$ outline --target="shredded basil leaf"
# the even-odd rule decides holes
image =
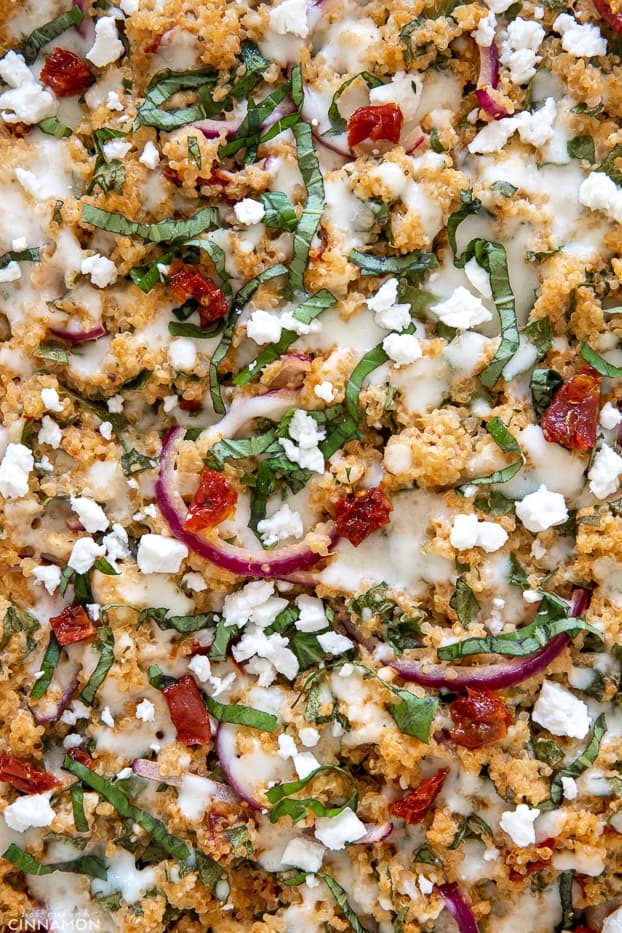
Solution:
[[[70,786],[70,793],[74,823],[77,832],[89,833],[90,828],[84,810],[84,793],[80,784],[77,782]]]
[[[94,701],[96,693],[108,674],[114,662],[114,637],[112,629],[108,626],[100,626],[97,631],[96,640],[96,644],[100,651],[100,655],[95,669],[80,694],[80,698],[86,705],[92,705]]]
[[[34,355],[38,358],[49,360],[51,362],[61,365],[66,365],[69,361],[69,353],[65,348],[53,343],[44,343],[39,346]]]
[[[343,887],[331,876],[324,872],[318,872],[315,876],[322,879],[328,887],[345,919],[349,924],[354,933],[369,933],[369,931],[363,926],[353,910],[349,902],[347,893]]]
[[[535,369],[532,374],[530,381],[530,388],[534,412],[539,419],[550,404],[554,395],[563,383],[563,379],[555,370],[539,369]]]
[[[557,743],[552,740],[540,739],[532,739],[532,745],[535,757],[539,760],[554,768],[564,759],[564,752]]]
[[[0,652],[5,649],[15,634],[22,632],[26,635],[26,647],[28,654],[34,647],[34,642],[30,636],[40,628],[40,624],[36,618],[26,611],[15,607],[9,607],[6,612],[3,621],[2,637],[0,640]]]
[[[99,856],[87,855],[71,860],[47,864],[39,862],[13,842],[1,856],[12,863],[25,873],[39,876],[46,875],[59,871],[80,874],[85,874],[106,881],[107,877],[107,869],[106,864]]]
[[[607,728],[605,716],[601,714],[594,723],[589,741],[582,754],[568,765],[561,768],[555,775],[551,784],[550,804],[557,806],[562,800],[563,792],[562,777],[576,778],[588,769],[596,760],[602,740]]]
[[[318,160],[314,149],[311,127],[303,122],[299,122],[293,128],[296,144],[298,164],[307,193],[306,202],[294,233],[293,254],[289,267],[290,285],[294,291],[304,291],[304,279],[312,240],[318,228],[325,204],[325,193],[323,179]]]
[[[197,849],[195,853],[196,869],[201,882],[218,900],[227,901],[230,891],[230,885],[227,873],[212,856]]]
[[[178,239],[193,238],[208,228],[218,225],[218,217],[217,212],[214,208],[208,207],[203,208],[190,218],[182,219],[175,219],[171,218],[150,224],[142,224],[128,219],[124,215],[99,208],[89,204],[82,204],[82,221],[109,232],[127,236],[139,236],[145,240],[156,243]]]
[[[202,164],[202,159],[198,137],[188,137],[187,141],[188,153],[189,158],[194,162],[196,166],[200,169]]]
[[[413,854],[413,861],[436,866],[441,868],[445,867],[443,861],[435,855],[430,845],[426,843],[418,847]]]
[[[246,857],[252,856],[254,852],[254,848],[249,835],[248,827],[244,824],[230,827],[224,830],[224,835],[230,841],[234,854],[239,856]]]
[[[53,632],[50,632],[50,638],[41,665],[42,676],[36,680],[31,690],[30,695],[31,699],[39,699],[43,697],[49,686],[60,659],[61,652],[61,648]]]
[[[525,571],[514,553],[510,553],[510,571],[508,577],[508,581],[512,584],[520,586],[524,588],[528,586],[528,579]]]
[[[270,812],[270,822],[275,823],[284,815],[290,816],[294,825],[307,815],[307,811],[311,811],[315,816],[332,818],[338,815],[347,807],[356,812],[358,804],[358,793],[353,779],[349,772],[336,765],[322,765],[300,780],[275,785],[266,792],[266,797],[273,806]],[[290,795],[294,794],[305,788],[317,775],[329,772],[339,774],[346,778],[350,787],[350,792],[348,798],[342,805],[327,808],[319,801],[313,798],[295,799],[290,799]]]
[[[56,117],[52,116],[42,120],[37,124],[40,130],[44,133],[58,139],[66,138],[71,136],[73,132],[70,128],[59,121]]]
[[[538,354],[537,359],[541,359],[551,348],[553,344],[553,337],[550,319],[549,317],[544,317],[528,324],[521,332],[536,348]]]
[[[55,39],[72,26],[79,25],[83,19],[83,13],[79,6],[74,4],[69,11],[61,14],[42,26],[35,29],[28,36],[23,39],[20,51],[27,65],[32,65],[43,47]]]
[[[459,225],[469,216],[478,213],[483,205],[478,198],[473,198],[473,193],[471,189],[460,190],[460,208],[449,216],[447,224],[447,232],[448,240],[454,256],[454,261],[458,262],[457,251],[458,253],[456,236]]]
[[[435,254],[416,251],[399,256],[379,256],[363,253],[356,249],[352,249],[348,256],[348,260],[357,266],[363,275],[371,275],[380,276],[389,274],[403,276],[409,276],[416,275],[430,269],[439,267]]]
[[[511,464],[486,476],[473,479],[467,484],[477,486],[508,482],[514,476],[519,472],[523,465],[524,459],[522,452],[516,440],[509,431],[500,417],[496,416],[486,424],[486,429],[496,443],[504,453],[513,453],[518,455],[519,459]]]
[[[203,119],[209,115],[209,99],[207,95],[216,85],[217,75],[212,69],[204,68],[200,70],[176,72],[169,69],[158,72],[152,79],[147,89],[145,100],[139,109],[132,128],[133,133],[141,126],[152,126],[160,130],[169,132],[189,123]],[[194,90],[199,92],[201,103],[188,107],[164,111],[163,106],[176,92]]]
[[[277,727],[278,721],[276,716],[254,708],[236,704],[224,704],[209,696],[204,694],[203,699],[210,714],[219,721],[247,726],[262,731],[272,733]]]
[[[418,697],[405,690],[391,687],[392,692],[399,697],[401,702],[389,706],[388,710],[401,732],[414,737],[427,744],[429,742],[431,726],[438,703],[437,699],[432,697]]]
[[[511,198],[518,190],[518,188],[509,182],[502,180],[497,180],[490,185],[491,189],[497,191],[507,198]]]
[[[606,159],[595,171],[605,173],[618,187],[622,186],[622,171],[616,167],[617,160],[622,159],[622,145],[618,144],[611,150]]]
[[[569,870],[561,873],[559,880],[559,888],[560,902],[562,910],[562,918],[556,930],[562,931],[574,929],[577,921],[577,914],[573,906],[573,898],[572,893],[575,871]]]
[[[453,850],[458,849],[464,840],[469,838],[480,839],[485,839],[492,842],[493,838],[493,834],[489,824],[476,813],[472,813],[460,818],[460,827],[453,841],[447,848]]]
[[[190,855],[190,851],[184,841],[169,833],[162,822],[143,810],[131,804],[124,792],[117,786],[81,763],[67,756],[64,760],[63,767],[109,802],[121,817],[135,822],[169,855],[178,859],[187,859]]]
[[[581,342],[579,352],[583,359],[594,369],[600,374],[609,378],[618,378],[622,376],[622,368],[609,363],[599,354],[588,346],[585,342]]]
[[[448,604],[456,613],[460,622],[466,627],[471,624],[481,607],[471,588],[461,576],[456,580],[456,587]]]
[[[22,250],[11,250],[6,252],[0,256],[0,269],[5,269],[11,261],[19,262],[23,261],[34,262],[40,262],[40,247],[32,247]]]
[[[146,608],[140,612],[137,622],[137,628],[147,619],[152,619],[161,630],[174,630],[181,634],[189,634],[206,628],[214,624],[219,617],[216,613],[211,612],[190,616],[168,616],[168,608],[162,607],[160,608]]]
[[[263,219],[263,223],[268,227],[292,232],[296,229],[298,222],[298,218],[295,210],[288,197],[283,192],[277,191],[268,191],[261,194],[261,199],[265,212]]]
[[[570,158],[587,161],[592,165],[595,161],[595,150],[594,141],[592,137],[588,135],[581,135],[568,140],[567,145],[567,153]]]
[[[238,627],[234,625],[227,625],[222,620],[217,623],[214,639],[209,650],[209,660],[220,661],[227,659],[227,649],[232,638],[238,634]]]
[[[356,81],[360,78],[367,84],[368,88],[375,88],[383,85],[383,81],[367,71],[363,71],[344,81],[333,96],[328,112],[328,116],[330,123],[330,128],[321,135],[326,137],[330,137],[342,134],[346,130],[347,122],[341,115],[338,105],[340,99],[345,91]]]

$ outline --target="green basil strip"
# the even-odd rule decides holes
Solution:
[[[478,213],[482,206],[482,202],[477,198],[473,198],[473,193],[471,189],[460,191],[460,208],[449,216],[447,224],[447,232],[448,240],[454,256],[454,261],[457,265],[458,260],[457,253],[457,242],[456,237],[458,227],[467,217]]]
[[[159,608],[146,608],[141,611],[137,620],[137,629],[146,619],[152,619],[161,630],[174,630],[182,634],[190,634],[215,624],[219,617],[216,613],[210,612],[193,616],[167,616],[168,608],[163,607]]]
[[[229,276],[226,270],[226,256],[224,250],[217,244],[211,240],[197,239],[192,239],[183,244],[184,247],[196,247],[205,251],[211,260],[220,279],[220,288],[230,302],[233,295]]]
[[[622,172],[616,166],[616,160],[622,159],[622,145],[618,144],[611,150],[606,159],[595,171],[606,173],[617,186],[622,186]]]
[[[70,794],[72,806],[72,810],[75,827],[77,832],[88,833],[90,829],[84,810],[84,793],[80,784],[77,782],[70,786]]]
[[[505,453],[516,453],[520,459],[511,464],[486,476],[473,479],[466,485],[486,485],[496,483],[504,483],[508,481],[519,472],[523,465],[524,459],[522,452],[516,440],[509,431],[500,417],[495,416],[486,425],[486,429],[500,449]]]
[[[534,412],[539,419],[551,402],[554,395],[563,383],[563,379],[555,370],[541,369],[535,369],[532,374],[530,381],[530,388]]]
[[[369,89],[382,86],[384,82],[368,71],[362,71],[342,83],[333,96],[328,112],[328,116],[330,121],[330,129],[321,134],[326,137],[331,137],[343,133],[347,127],[347,122],[341,115],[338,106],[339,101],[345,91],[356,81],[360,78],[365,81]]]
[[[59,662],[62,649],[57,640],[55,634],[51,631],[47,648],[41,664],[41,670],[44,674],[36,680],[32,688],[30,695],[31,699],[39,699],[43,697],[49,686],[57,666]]]
[[[96,693],[108,674],[114,662],[114,637],[112,629],[108,626],[100,626],[97,632],[96,642],[100,650],[100,654],[98,662],[95,669],[80,694],[80,699],[88,705],[92,705],[94,701]]]
[[[237,99],[247,99],[255,86],[259,82],[262,72],[270,67],[270,61],[264,57],[258,48],[252,42],[243,42],[241,50],[241,56],[244,67],[244,75],[233,84],[229,97]]]
[[[259,137],[261,125],[284,99],[290,94],[290,83],[282,85],[265,97],[257,104],[250,100],[247,114],[239,128],[232,136],[230,140],[219,148],[219,156],[221,160],[235,155],[241,149],[257,145],[260,141]]]
[[[277,191],[268,191],[261,195],[261,199],[265,212],[263,223],[268,227],[293,232],[298,224],[298,218],[295,210],[288,197],[283,192]]]
[[[459,577],[456,582],[456,586],[448,605],[455,611],[460,622],[466,627],[471,624],[481,607],[473,591],[463,578]]]
[[[499,316],[502,338],[493,359],[480,374],[480,380],[485,387],[492,388],[502,374],[503,369],[519,348],[519,334],[515,306],[514,295],[511,288],[505,248],[500,244],[482,239],[474,239],[468,245],[461,257],[455,259],[455,265],[462,268],[470,258],[475,258],[479,265],[489,274],[493,300]]]
[[[291,287],[295,291],[304,292],[304,279],[312,240],[318,228],[325,204],[325,193],[323,179],[318,160],[314,148],[311,128],[307,123],[299,122],[293,128],[296,144],[298,164],[307,192],[306,202],[294,234],[293,253],[289,269]]]
[[[578,918],[573,906],[573,899],[572,892],[574,880],[575,869],[562,872],[559,878],[559,887],[560,903],[562,910],[562,919],[557,929],[562,930],[569,930],[574,929]]]
[[[109,802],[122,818],[134,821],[153,838],[166,853],[177,859],[187,859],[190,855],[190,850],[184,841],[169,833],[162,822],[145,811],[131,804],[124,792],[108,780],[84,765],[66,755],[63,764],[63,768],[71,773]]]
[[[223,902],[227,900],[230,892],[230,885],[227,873],[212,856],[197,849],[195,852],[196,869],[201,882],[215,897]]]
[[[72,135],[73,131],[68,127],[62,123],[55,117],[50,117],[42,120],[37,124],[40,130],[44,133],[58,139],[66,138]]]
[[[567,152],[569,157],[574,159],[585,160],[592,164],[595,162],[595,147],[593,138],[588,135],[581,135],[568,140],[567,145]]]
[[[346,919],[354,933],[369,933],[369,931],[363,926],[349,903],[347,892],[333,877],[324,872],[318,872],[315,876],[322,879],[332,894],[344,918]]]
[[[210,339],[219,334],[223,329],[217,327],[211,330],[205,330],[195,324],[184,322],[177,322],[173,321],[168,324],[168,330],[170,335],[176,337],[188,337],[194,339]]]
[[[261,371],[270,363],[278,359],[301,336],[294,331],[283,328],[279,342],[267,346],[259,353],[254,361],[242,369],[233,379],[234,385],[243,385],[260,375]],[[293,318],[305,324],[309,324],[325,310],[333,306],[336,302],[336,297],[326,290],[322,289],[305,299],[293,312]]]
[[[106,864],[99,856],[89,855],[82,856],[73,860],[48,864],[40,863],[16,844],[11,844],[3,854],[3,858],[9,861],[25,873],[39,876],[51,874],[58,871],[88,875],[106,881],[107,877],[107,869]]]
[[[550,801],[554,806],[561,802],[563,794],[562,777],[577,778],[593,764],[597,757],[602,739],[606,731],[607,727],[605,716],[601,714],[594,723],[589,741],[582,754],[574,761],[559,770],[555,775],[551,784],[551,792]]]
[[[130,220],[121,214],[108,211],[85,203],[82,208],[82,221],[109,232],[127,236],[138,236],[147,241],[155,243],[177,239],[193,238],[209,227],[217,226],[218,218],[216,209],[209,207],[203,208],[190,218],[182,219],[167,219],[151,224],[143,224]]]
[[[204,68],[200,70],[176,72],[167,69],[157,73],[148,86],[144,102],[139,109],[132,128],[132,132],[145,125],[169,132],[189,123],[203,119],[208,115],[206,106],[207,98],[203,94],[201,104],[168,111],[161,109],[163,104],[172,96],[180,91],[207,89],[216,85],[218,75],[210,69]]]
[[[581,631],[587,631],[601,638],[603,634],[582,619],[573,617],[542,621],[538,621],[536,616],[536,621],[518,631],[495,636],[477,637],[439,647],[437,656],[442,660],[453,660],[474,655],[494,653],[511,657],[525,657],[535,653],[546,645],[556,636],[564,632],[572,638]]]
[[[226,625],[223,620],[217,623],[214,639],[210,647],[208,656],[210,660],[219,661],[227,660],[227,650],[233,637],[237,635],[239,631],[237,626]]]
[[[275,785],[266,792],[266,797],[273,806],[270,812],[270,821],[275,824],[282,816],[287,815],[291,817],[294,824],[307,815],[307,809],[319,817],[334,817],[338,815],[347,807],[356,812],[358,804],[358,793],[352,776],[344,769],[335,765],[322,765],[300,780]],[[350,793],[347,799],[342,805],[327,808],[319,801],[313,798],[297,799],[289,799],[291,794],[294,794],[306,787],[319,773],[334,772],[343,776],[348,780],[350,787]]]
[[[600,374],[609,378],[618,378],[622,376],[622,368],[609,363],[599,354],[588,346],[585,342],[581,342],[579,351],[582,358],[594,369]]]
[[[32,247],[24,250],[11,250],[6,252],[0,256],[0,269],[6,268],[11,261],[22,262],[20,261],[36,262],[40,262],[40,247]]]
[[[276,716],[254,708],[235,704],[224,704],[209,696],[204,694],[203,699],[210,714],[219,721],[247,726],[262,731],[272,733],[277,727],[278,721]]]
[[[417,697],[406,690],[390,687],[391,691],[400,698],[400,703],[389,705],[388,710],[399,729],[402,733],[414,737],[427,744],[429,742],[431,727],[438,704],[438,699],[431,697]]]
[[[497,191],[507,198],[511,198],[518,190],[518,188],[509,182],[502,180],[497,180],[490,185],[491,189]]]
[[[47,44],[55,39],[72,26],[79,25],[83,19],[83,13],[79,6],[74,4],[70,10],[58,16],[32,32],[23,40],[20,51],[27,65],[32,65],[35,61],[40,50]]]
[[[461,5],[466,0],[433,0],[426,5],[418,17],[405,25],[399,33],[399,38],[404,50],[404,59],[405,65],[408,69],[416,56],[412,46],[412,35],[429,20],[445,16],[449,16],[457,6]]]
[[[400,256],[377,256],[361,252],[353,248],[348,255],[348,260],[357,266],[363,275],[372,275],[379,276],[388,274],[397,275],[407,275],[420,272],[438,267],[438,261],[434,254],[416,251]]]
[[[523,328],[521,332],[536,348],[538,354],[537,359],[541,359],[551,348],[553,344],[553,337],[550,319],[549,317],[545,317],[533,321]]]
[[[148,293],[162,280],[160,269],[159,267],[168,265],[174,257],[179,247],[175,245],[159,256],[151,266],[137,266],[132,268],[129,273],[131,279],[143,292]]]
[[[26,636],[27,648],[28,652],[33,649],[34,645],[31,635],[40,628],[40,624],[36,618],[26,611],[13,607],[9,607],[6,612],[3,621],[2,637],[0,640],[0,652],[5,649],[14,635],[20,632],[24,632]]]
[[[261,285],[273,279],[287,274],[287,267],[281,263],[270,267],[251,280],[238,291],[225,322],[225,326],[221,339],[210,360],[209,373],[210,395],[214,409],[217,414],[224,414],[225,410],[218,374],[218,367],[227,354],[230,347],[238,317],[242,309]]]
[[[262,434],[237,440],[233,439],[224,439],[216,443],[209,453],[209,459],[211,464],[218,469],[222,469],[228,460],[235,460],[258,456],[266,452],[276,439],[276,430],[272,429]]]

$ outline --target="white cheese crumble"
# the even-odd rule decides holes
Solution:
[[[106,555],[109,562],[113,563],[117,560],[123,559],[129,556],[129,540],[126,530],[116,522],[109,533],[103,537],[102,544],[106,549]]]
[[[271,547],[279,543],[283,539],[290,538],[301,539],[304,533],[302,519],[299,513],[291,510],[290,506],[286,503],[271,516],[258,522],[257,529],[260,535],[264,547]]]
[[[203,655],[196,655],[189,661],[188,666],[189,670],[196,675],[197,679],[202,683],[208,682],[212,676],[210,659]]]
[[[350,807],[346,807],[341,813],[332,818],[321,817],[316,820],[315,827],[315,837],[327,848],[334,851],[344,849],[347,843],[353,842],[365,835],[367,831],[364,824],[357,816]]]
[[[527,83],[535,74],[535,65],[541,61],[541,56],[536,54],[545,36],[545,31],[540,24],[517,17],[508,25],[507,38],[502,42],[500,57],[501,63],[509,70],[511,79],[516,84],[521,85]]]
[[[52,387],[46,387],[41,390],[40,395],[41,399],[47,410],[54,412],[60,412],[63,410],[63,406],[60,400],[57,390]]]
[[[189,590],[196,592],[202,592],[207,590],[207,585],[202,575],[197,572],[187,572],[182,578],[182,584]]]
[[[252,198],[247,197],[235,204],[233,209],[237,221],[241,224],[247,226],[253,225],[261,222],[265,215],[265,209],[262,203]]]
[[[601,929],[601,933],[622,933],[622,907],[619,907],[605,918]]]
[[[408,327],[411,322],[410,305],[397,303],[398,283],[397,278],[390,278],[383,284],[375,294],[366,299],[367,308],[374,313],[376,323],[385,329],[393,331],[400,331]]]
[[[16,443],[10,443],[0,464],[0,494],[9,499],[20,498],[26,495],[28,491],[29,476],[34,467],[34,458],[29,448],[24,445]]]
[[[325,380],[314,387],[314,393],[317,397],[326,402],[329,403],[333,401],[335,397],[335,392],[333,384],[329,381]]]
[[[563,795],[566,800],[574,800],[578,795],[578,786],[576,780],[571,777],[563,776],[561,779]]]
[[[223,607],[223,618],[227,626],[235,625],[242,628],[249,622],[265,627],[271,624],[277,616],[288,604],[286,599],[274,595],[274,584],[270,582],[261,580],[248,583],[242,588],[226,596]]]
[[[197,358],[197,349],[192,339],[185,337],[180,337],[171,341],[168,348],[168,356],[171,366],[178,371],[191,371],[195,365]]]
[[[290,438],[281,438],[280,442],[288,459],[306,469],[319,473],[324,472],[324,457],[318,445],[326,436],[325,431],[317,426],[316,422],[308,413],[301,409],[297,409],[289,425],[289,432]]]
[[[587,705],[558,683],[546,679],[543,683],[538,699],[532,711],[532,719],[550,732],[555,735],[581,739],[587,735],[590,727],[591,721]]]
[[[270,28],[278,35],[285,35],[289,34],[301,38],[306,38],[309,33],[309,29],[307,17],[307,5],[306,0],[283,0],[277,6],[271,9],[269,16]]]
[[[600,499],[604,499],[618,490],[622,468],[622,457],[608,446],[603,446],[597,451],[588,474],[589,488],[593,495]]]
[[[318,871],[321,867],[324,855],[324,847],[318,843],[303,837],[299,837],[290,840],[287,845],[283,853],[281,861],[283,865],[292,866],[308,872],[314,873]]]
[[[139,158],[139,162],[147,167],[148,169],[153,170],[158,166],[160,159],[159,151],[152,141],[147,141]]]
[[[485,521],[479,521],[475,515],[471,514],[455,515],[450,535],[450,542],[453,547],[461,551],[476,547],[482,547],[488,554],[498,550],[504,545],[508,538],[507,532],[497,523]]]
[[[114,728],[115,723],[114,718],[109,707],[105,706],[102,710],[100,714],[100,718],[103,723],[109,727]]]
[[[448,298],[431,306],[431,310],[444,325],[462,330],[466,330],[485,322],[492,320],[492,314],[479,298],[475,296],[466,288],[459,286]],[[484,276],[489,279],[483,269]]]
[[[335,632],[331,631],[318,635],[317,639],[323,651],[336,656],[340,655],[352,649],[355,645],[350,638]]]
[[[525,496],[521,501],[516,503],[515,508],[516,514],[527,530],[535,533],[543,531],[549,528],[563,523],[569,518],[564,497],[559,493],[549,491],[543,483],[536,491]]]
[[[156,534],[146,534],[141,537],[137,553],[137,564],[140,571],[145,574],[154,573],[174,573],[178,572],[182,562],[188,555],[188,548],[176,539]]]
[[[293,679],[299,671],[299,664],[295,654],[288,646],[288,639],[277,633],[267,636],[263,630],[256,625],[248,625],[241,639],[232,649],[232,653],[236,661],[242,662],[251,658],[256,655],[271,663],[276,671],[289,679]]]
[[[113,139],[103,144],[103,150],[104,154],[107,159],[115,159],[122,160],[132,147],[132,144],[121,139]]]
[[[136,719],[146,722],[151,722],[155,721],[155,707],[153,703],[147,699],[144,699],[136,705],[135,714]]]
[[[17,832],[24,832],[31,828],[47,827],[53,822],[55,815],[54,811],[50,805],[49,794],[30,794],[19,798],[7,806],[3,812],[5,822],[9,828]]]
[[[524,111],[516,115],[491,122],[480,131],[468,146],[469,151],[474,154],[485,154],[500,151],[515,132],[519,133],[522,141],[540,148],[554,136],[554,123],[557,113],[555,98],[549,97],[540,109],[532,113]]]
[[[472,34],[474,39],[478,46],[486,48],[490,47],[494,41],[497,22],[495,13],[491,11],[488,15],[479,21],[477,28]]]
[[[323,602],[320,598],[302,594],[296,598],[295,603],[299,610],[299,618],[295,621],[295,626],[299,631],[306,632],[313,632],[321,630],[327,627],[328,623]]]
[[[109,525],[109,521],[102,508],[93,500],[86,497],[75,497],[71,496],[70,501],[71,509],[75,512],[78,517],[80,522],[86,531],[92,534],[98,531],[104,531],[108,529]]]
[[[4,284],[18,281],[22,275],[19,264],[15,261],[10,261],[4,268],[0,269],[0,283]]]
[[[117,395],[110,397],[107,401],[107,408],[110,413],[121,413],[123,409],[124,400],[122,395]]]
[[[320,763],[312,753],[308,752],[297,753],[293,757],[293,761],[297,776],[301,779],[305,778],[319,767],[320,767]]]
[[[99,432],[105,440],[111,440],[113,431],[112,423],[108,421],[103,421],[99,426]]]
[[[510,837],[515,845],[519,847],[525,847],[534,844],[536,840],[534,824],[535,820],[541,815],[539,809],[531,809],[525,804],[519,804],[514,811],[504,811],[501,816],[500,821],[500,826]]]
[[[95,25],[95,42],[85,57],[97,67],[103,67],[119,59],[124,53],[124,47],[118,35],[116,20],[113,16],[99,17]]]
[[[582,24],[578,23],[571,14],[563,13],[557,17],[552,28],[562,36],[561,42],[563,50],[576,57],[587,57],[607,55],[607,40],[602,36],[599,27],[590,23]]]
[[[259,345],[270,343],[276,343],[280,339],[282,331],[282,325],[280,319],[275,315],[260,309],[253,311],[246,324],[247,336]]]
[[[318,730],[312,727],[304,727],[299,730],[299,738],[304,747],[315,747],[318,743],[320,738],[320,734]]]
[[[607,402],[600,411],[599,420],[600,426],[607,430],[612,430],[619,426],[622,421],[622,414],[617,407],[610,402]]]
[[[79,538],[74,544],[67,564],[78,574],[84,574],[91,568],[96,559],[105,555],[105,546],[99,545],[90,537]]]
[[[402,334],[392,333],[384,338],[382,346],[386,354],[397,367],[408,365],[414,362],[422,356],[422,350],[420,342],[416,336],[411,334]]]
[[[81,260],[80,269],[81,273],[89,276],[93,284],[99,288],[105,288],[115,283],[118,277],[115,263],[107,258],[96,253]]]
[[[56,422],[46,414],[42,420],[41,427],[37,436],[39,443],[49,445],[54,449],[58,449],[62,438],[62,431]]]
[[[594,211],[601,210],[618,223],[622,223],[622,190],[604,172],[592,172],[581,184],[579,191],[579,202]]]
[[[61,569],[55,565],[41,565],[33,569],[33,576],[37,582],[41,583],[50,595],[53,595],[60,583],[61,575]]]
[[[10,87],[0,95],[0,112],[3,120],[10,124],[22,122],[32,125],[56,114],[58,102],[54,95],[37,81],[25,62],[23,56],[11,50],[0,61],[0,77]]]
[[[277,740],[278,744],[278,748],[277,755],[284,760],[294,757],[298,752],[296,744],[293,738],[285,733],[279,735]]]

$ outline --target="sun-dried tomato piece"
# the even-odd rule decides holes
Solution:
[[[228,312],[228,302],[223,292],[214,282],[197,271],[195,267],[176,261],[169,271],[169,278],[171,289],[176,298],[182,302],[193,297],[199,304],[198,311],[202,328],[221,318]]]
[[[65,646],[82,641],[96,634],[96,628],[83,607],[78,605],[73,605],[65,608],[58,616],[50,618],[50,625],[60,645]]]
[[[59,97],[66,97],[80,94],[93,83],[95,79],[85,62],[77,54],[62,48],[55,48],[46,58],[44,66],[40,74],[40,81],[47,86]]]
[[[200,745],[209,744],[212,736],[211,726],[208,713],[194,678],[190,674],[185,674],[177,682],[164,687],[162,691],[168,705],[170,716],[177,733],[177,741],[187,745]]]
[[[200,410],[202,406],[201,400],[195,399],[189,399],[181,398],[178,403],[181,410],[192,413],[196,412]]]
[[[71,748],[68,752],[68,756],[74,760],[82,764],[87,767],[91,768],[94,762],[94,760],[85,748],[79,746]]]
[[[541,858],[530,861],[521,866],[521,872],[511,867],[509,873],[509,877],[511,881],[521,881],[526,877],[534,873],[550,866],[552,859],[552,854],[546,858]],[[537,850],[545,848],[550,849],[555,849],[556,839],[552,837],[544,840],[536,845]]]
[[[353,494],[339,500],[336,505],[335,515],[337,530],[340,536],[346,538],[356,547],[372,533],[389,522],[389,516],[392,510],[392,505],[379,486],[370,490]]]
[[[594,447],[596,440],[600,407],[600,392],[601,376],[590,367],[575,375],[561,386],[554,395],[551,402],[542,415],[541,424],[545,440],[555,442],[569,449],[577,449],[586,450]]]
[[[480,748],[504,737],[507,732],[507,728],[512,721],[512,717],[504,701],[491,691],[467,688],[467,696],[460,697],[450,704],[449,711],[454,724],[449,734],[455,743],[471,750]]]
[[[608,26],[618,34],[622,36],[622,14],[614,12],[609,4],[604,0],[593,0],[596,9],[602,19],[606,22]]]
[[[0,758],[0,781],[7,782],[17,789],[28,794],[36,794],[45,792],[61,785],[63,783],[50,773],[36,769],[30,765],[10,755],[2,754]]]
[[[389,811],[392,815],[405,820],[409,825],[415,825],[423,821],[433,802],[439,793],[449,772],[448,768],[442,768],[434,775],[425,779],[413,790],[400,800],[394,802],[389,805]]]
[[[373,142],[387,140],[395,144],[399,141],[404,119],[403,114],[399,106],[393,102],[384,104],[359,107],[349,118],[347,128],[347,140],[350,147],[354,146],[367,139]]]
[[[190,505],[184,524],[185,529],[191,531],[198,531],[214,528],[232,514],[237,502],[238,494],[222,473],[214,470],[204,469],[201,474],[199,485]]]

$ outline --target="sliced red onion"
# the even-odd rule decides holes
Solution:
[[[176,443],[184,435],[184,428],[178,427],[170,430],[164,438],[160,460],[160,469],[155,488],[156,502],[173,535],[195,553],[217,566],[232,573],[243,576],[278,578],[310,568],[322,558],[304,543],[276,548],[268,552],[257,552],[227,544],[216,536],[202,537],[185,529],[184,525],[187,509],[175,485],[174,468]],[[330,546],[334,545],[338,537],[334,523],[330,522],[323,527],[316,527],[329,537]]]
[[[215,139],[224,134],[229,137],[235,133],[239,128],[242,122],[242,117],[231,117],[224,120],[205,119],[189,124],[197,129],[208,139]]]
[[[57,722],[62,714],[69,705],[75,694],[78,688],[79,683],[76,675],[74,675],[70,682],[63,690],[60,698],[57,702],[50,704],[44,702],[40,707],[36,706],[29,707],[36,723],[42,725]],[[48,711],[43,713],[42,708]]]
[[[281,119],[295,112],[297,108],[291,99],[286,99],[275,108],[272,112],[263,122],[261,126],[262,133],[265,133],[269,130]]]
[[[495,101],[494,101],[487,88],[478,88],[475,93],[479,103],[484,112],[494,120],[509,116],[509,111],[501,106]]]
[[[611,29],[619,35],[622,35],[622,14],[613,12],[609,4],[604,0],[593,0],[596,9],[600,16]]]
[[[220,723],[216,737],[216,750],[221,767],[230,785],[239,797],[255,810],[260,811],[264,808],[253,796],[245,779],[250,777],[245,771],[242,763],[236,752],[236,745],[237,729],[233,724]]]
[[[132,761],[132,770],[138,776],[148,780],[166,784],[170,786],[182,787],[183,777],[175,776],[163,776],[157,762],[139,758]],[[211,786],[212,795],[214,799],[221,802],[232,803],[239,802],[239,796],[231,787],[221,782],[214,781],[207,778],[202,778],[202,780],[208,782]]]
[[[387,822],[380,824],[369,823],[365,825],[367,830],[366,834],[353,842],[352,845],[363,845],[378,844],[386,840],[391,834],[393,830],[393,822]]]
[[[461,893],[458,887],[455,883],[447,883],[437,887],[438,892],[442,898],[447,909],[454,919],[458,928],[461,933],[479,933],[477,924],[470,907],[466,902]]]
[[[402,143],[404,149],[406,153],[411,154],[425,142],[428,137],[421,129],[418,125],[412,130],[408,134]]]
[[[300,393],[299,389],[288,388],[271,390],[261,395],[249,397],[239,397],[234,400],[224,416],[215,424],[205,429],[204,436],[214,436],[214,443],[221,437],[233,438],[243,426],[257,418],[271,418],[278,419],[290,408],[296,405],[299,399]]]
[[[81,343],[96,340],[105,335],[106,331],[102,325],[97,325],[87,330],[76,330],[69,328],[62,328],[50,327],[48,331],[60,339],[75,343]]]
[[[378,639],[371,636],[367,637],[363,635],[357,625],[345,614],[338,617],[339,621],[345,631],[352,639],[356,643],[363,646],[372,654],[382,642]]]
[[[508,110],[497,103],[491,95],[489,90],[498,88],[499,73],[498,52],[494,40],[489,47],[479,46],[480,56],[480,70],[475,94],[481,107],[488,116],[495,120],[509,116]]]

